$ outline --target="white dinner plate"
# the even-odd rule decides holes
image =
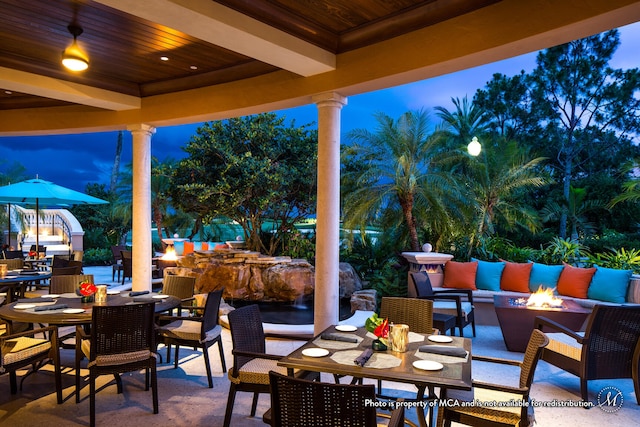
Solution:
[[[336,330],[344,332],[352,332],[357,330],[357,327],[352,325],[338,325],[334,327]]]
[[[431,335],[427,337],[429,341],[440,343],[449,343],[453,341],[452,337],[444,335]]]
[[[107,293],[107,295],[116,295],[120,294],[120,291],[114,290],[108,290]]]
[[[413,362],[413,366],[418,369],[432,371],[439,370],[443,369],[443,365],[441,363],[433,361],[425,360],[418,360]]]
[[[20,310],[24,310],[28,309],[33,308],[37,305],[34,304],[24,303],[19,303],[15,305],[14,308]]]
[[[12,275],[8,275],[4,277],[6,278],[4,279],[14,279],[18,277],[19,276]]]
[[[63,310],[63,313],[68,314],[77,314],[82,313],[86,310],[79,308],[71,308]]]
[[[321,348],[309,348],[302,351],[302,354],[309,357],[323,357],[329,354],[329,351],[325,349]]]
[[[169,295],[160,294],[158,295],[153,295],[152,298],[157,299],[164,299],[169,297]]]
[[[44,294],[40,296],[43,298],[58,298],[61,296],[58,294]]]

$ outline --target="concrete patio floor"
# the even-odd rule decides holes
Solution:
[[[159,414],[152,414],[151,392],[144,392],[144,375],[137,373],[123,375],[124,393],[118,396],[112,376],[102,376],[98,382],[100,390],[97,396],[96,415],[97,424],[113,427],[136,425],[175,426],[222,426],[228,393],[229,380],[221,370],[218,352],[214,345],[210,350],[214,386],[211,390],[207,386],[203,359],[200,352],[181,348],[179,369],[165,363],[159,365],[158,374],[159,398]],[[88,383],[81,393],[82,401],[76,405],[74,394],[74,371],[69,368],[63,370],[64,404],[56,405],[51,365],[47,365],[38,373],[27,378],[21,391],[15,397],[9,394],[9,376],[0,376],[0,425],[33,426],[83,426],[89,423]],[[577,425],[601,425],[634,426],[640,424],[640,408],[637,404],[631,379],[590,381],[589,385],[590,397],[594,402],[598,393],[603,387],[614,386],[622,392],[624,401],[620,410],[611,413],[597,407],[588,410],[577,407],[536,407],[537,427],[573,427]],[[536,371],[532,395],[538,402],[579,402],[579,379],[544,362],[540,362]],[[479,326],[473,342],[473,353],[520,360],[523,354],[509,352],[505,348],[499,328],[494,326]],[[262,395],[259,401],[256,417],[249,417],[251,398],[250,393],[238,393],[231,426],[263,426],[262,415],[269,407],[269,395]],[[473,378],[481,381],[517,384],[518,369],[510,366],[498,368],[492,365],[475,361],[473,368]],[[268,339],[267,350],[277,354],[288,354],[303,342],[277,339]],[[230,333],[223,329],[223,342],[227,367],[232,365]],[[411,396],[413,387],[399,384],[384,383],[385,388],[398,388],[403,395]],[[73,366],[73,352],[62,350],[63,366]],[[86,268],[86,273],[95,273],[97,283],[108,283],[101,271]],[[415,411],[408,411],[407,417],[415,421]],[[325,374],[322,381],[332,381],[332,377]],[[471,330],[467,326],[465,333],[470,336]],[[160,352],[164,358],[166,353],[161,346]],[[111,280],[111,271],[108,267],[108,279]]]

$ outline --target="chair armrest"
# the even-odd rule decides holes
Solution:
[[[391,416],[387,427],[398,427],[404,425],[404,414],[405,408],[403,403],[404,399],[401,398],[397,400],[398,404],[395,409],[391,412]]]
[[[534,323],[534,328],[541,330],[545,327],[551,328],[570,336],[575,339],[578,343],[583,344],[584,337],[571,330],[563,325],[556,322],[548,318],[541,316],[536,316]]]
[[[77,325],[76,328],[76,337],[80,339],[76,341],[78,341],[84,339],[90,339],[90,334],[87,334],[84,329],[82,325]]]
[[[34,335],[38,333],[44,333],[50,331],[57,336],[57,332],[58,326],[48,326],[40,328],[29,330],[22,332],[8,335],[0,336],[0,342],[17,338]]]
[[[434,301],[440,301],[444,300],[455,301],[457,314],[459,317],[463,316],[462,303],[461,299],[463,295],[455,295],[451,294],[449,295],[441,295],[423,296],[418,298],[423,299],[428,299]]]
[[[516,360],[506,359],[489,356],[476,355],[472,355],[472,360],[476,361],[480,361],[484,362],[502,364],[516,366],[521,366],[521,362]]]
[[[283,358],[285,356],[280,355],[276,355],[264,353],[249,352],[245,351],[236,350],[232,350],[232,354],[235,356],[239,356],[257,358],[271,360],[279,360]]]
[[[434,294],[457,294],[466,296],[469,300],[471,303],[473,299],[473,291],[470,289],[446,289],[444,290],[433,290]]]
[[[482,381],[476,381],[472,381],[472,386],[475,388],[480,388],[497,391],[519,394],[525,396],[523,397],[528,397],[529,392],[529,388],[516,387],[498,384],[481,382]]]

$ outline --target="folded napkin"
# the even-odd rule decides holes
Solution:
[[[64,304],[54,304],[56,305],[51,305],[35,307],[33,311],[42,311],[55,310],[66,309],[68,305]]]
[[[130,297],[135,297],[137,296],[149,294],[149,291],[131,291],[129,294]]]
[[[42,303],[55,302],[55,299],[47,297],[43,297],[39,298],[22,298],[17,300],[18,303]]]
[[[418,348],[420,352],[423,352],[437,354],[450,356],[457,357],[466,357],[467,353],[465,349],[460,347],[451,347],[435,345],[424,345]]]
[[[369,348],[365,350],[364,350],[360,356],[359,356],[354,360],[354,364],[363,367],[371,357],[373,354],[373,350]]]
[[[24,270],[20,272],[20,275],[38,275],[39,273],[38,271],[34,270],[26,271]]]
[[[346,337],[341,335],[329,333],[323,333],[322,335],[321,333],[321,338],[325,340],[341,341],[343,342],[358,343],[358,340],[354,337]]]
[[[150,297],[138,297],[133,299],[134,302],[145,302],[143,303],[152,302],[156,302],[156,300]]]

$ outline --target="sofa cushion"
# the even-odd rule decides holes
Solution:
[[[478,266],[476,276],[476,288],[478,289],[494,291],[500,291],[500,282],[505,263],[506,262],[489,262],[475,259],[471,257],[471,261],[478,261]]]
[[[596,270],[589,286],[587,294],[588,298],[617,303],[625,303],[630,279],[632,274],[632,270],[623,270],[613,269],[596,266]]]
[[[478,262],[463,262],[447,261],[444,267],[443,287],[448,288],[468,289],[475,290],[477,285],[475,285]]]
[[[183,255],[187,255],[194,252],[194,242],[184,241],[184,248]]]
[[[503,271],[500,284],[500,289],[506,291],[525,292],[525,293],[529,292],[529,281],[531,272],[533,265],[532,263],[521,263],[505,262],[505,266]]]
[[[564,267],[563,265],[548,265],[534,262],[533,265],[529,281],[529,290],[533,292],[537,291],[540,286],[547,288],[556,288],[561,273]]]
[[[174,244],[174,249],[176,253],[177,256],[183,256],[184,252],[184,241],[175,241]]]
[[[579,298],[587,298],[588,290],[590,283],[597,268],[580,268],[565,264],[558,281],[557,290],[559,294]]]

